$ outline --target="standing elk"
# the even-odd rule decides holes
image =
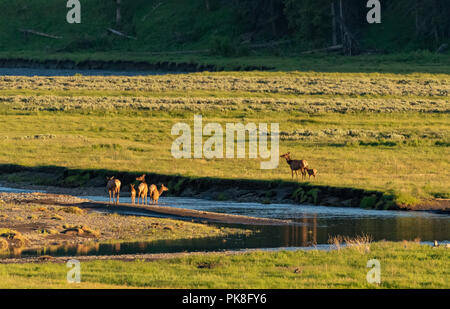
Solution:
[[[121,183],[120,180],[114,178],[114,176],[110,177],[106,177],[107,181],[107,189],[109,193],[109,201],[111,204],[111,196],[112,194],[112,199],[115,204],[117,204],[119,203],[119,199]],[[115,203],[114,201],[115,199]]]
[[[138,187],[138,203],[140,206],[140,199],[142,199],[143,204],[146,205],[147,203],[148,186],[145,180],[146,175],[144,174],[137,178],[136,179],[136,180],[141,182]],[[145,197],[145,202],[144,200]]]
[[[299,169],[302,174],[302,179],[306,178],[306,170],[308,166],[308,164],[306,160],[292,160],[290,157],[290,152],[289,152],[280,156],[280,157],[285,158],[288,165],[290,166],[292,179],[295,171],[295,173],[298,181],[298,171]]]
[[[150,194],[151,199],[153,204],[158,204],[159,197],[163,194],[163,192],[170,190],[162,184],[160,189],[158,192],[156,185],[154,185],[152,184],[150,188],[151,193]]]
[[[135,185],[136,184],[130,184],[131,200],[132,204],[135,204],[136,192],[135,187],[134,189]]]

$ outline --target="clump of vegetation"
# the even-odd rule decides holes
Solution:
[[[9,242],[11,247],[17,248],[21,248],[25,246],[27,242],[27,239],[19,232],[18,231],[6,228],[0,228],[0,237],[4,238]]]
[[[205,261],[197,263],[196,267],[199,269],[211,269],[216,268],[221,265],[220,262],[216,261]]]
[[[0,251],[4,251],[8,249],[9,247],[8,241],[6,239],[2,238],[0,238]]]
[[[409,207],[413,207],[419,203],[420,203],[420,199],[407,193],[403,192],[398,192],[395,196],[395,202],[402,207],[409,206]]]
[[[57,214],[55,214],[50,218],[53,220],[58,220],[63,221],[64,219],[65,218]]]
[[[61,233],[66,234],[74,234],[79,236],[87,234],[92,236],[94,237],[98,237],[100,236],[100,232],[96,230],[90,228],[84,225],[63,225],[64,230],[62,231],[61,232]]]
[[[356,249],[359,253],[366,253],[370,252],[370,244],[373,240],[373,236],[366,234],[362,234],[362,235],[354,237],[337,235],[329,237],[328,242],[329,244],[334,246],[335,249],[340,250],[343,245],[347,246],[347,247]]]
[[[54,235],[60,233],[57,230],[53,229],[42,229],[38,230],[39,233],[45,235]]]
[[[100,236],[100,231],[92,229],[86,226],[81,226],[81,228],[84,232],[97,238]]]
[[[369,209],[373,209],[377,201],[377,199],[376,195],[372,195],[370,196],[365,196],[361,199],[360,203],[360,207],[362,208]]]
[[[80,215],[85,214],[86,212],[85,210],[75,206],[70,206],[62,208],[63,211],[67,213],[75,214]]]

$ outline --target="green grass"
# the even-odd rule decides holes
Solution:
[[[450,277],[449,268],[449,249],[432,247],[413,243],[381,243],[370,244],[369,249],[361,250],[357,247],[347,248],[333,251],[257,252],[235,255],[214,254],[193,256],[148,262],[142,261],[125,262],[121,261],[93,261],[81,263],[81,284],[66,284],[67,268],[65,264],[18,264],[0,265],[1,288],[100,288],[109,287],[126,288],[130,287],[159,288],[281,288],[295,289],[300,288],[449,288]],[[370,259],[377,259],[381,266],[381,285],[369,284],[366,280],[366,275],[369,270],[366,265]],[[211,267],[201,267],[206,265]]]
[[[70,60],[76,63],[88,60],[101,61],[128,61],[145,62],[153,64],[166,62],[180,64],[184,63],[200,65],[212,65],[218,70],[235,71],[247,67],[259,67],[264,66],[273,71],[279,72],[296,70],[305,72],[309,71],[322,72],[336,72],[389,73],[402,74],[415,73],[450,74],[450,56],[446,54],[437,54],[424,51],[399,53],[384,55],[363,55],[350,57],[330,54],[304,55],[293,53],[278,56],[259,54],[248,56],[229,57],[213,56],[206,53],[186,54],[154,54],[150,52],[124,51],[117,51],[111,50],[107,52],[95,51],[86,52],[82,51],[71,53],[57,52],[42,52],[33,49],[20,51],[0,51],[0,59],[24,59],[40,61],[51,60]]]
[[[398,203],[417,204],[420,200],[450,195],[448,189],[449,175],[443,172],[449,169],[449,104],[446,98],[450,90],[449,75],[414,74],[396,75],[392,74],[314,73],[264,73],[258,72],[207,73],[143,77],[65,77],[49,78],[3,77],[0,89],[0,98],[3,102],[0,113],[1,162],[26,166],[53,165],[71,168],[153,172],[160,174],[253,179],[290,179],[289,167],[283,160],[277,169],[263,171],[259,169],[259,161],[246,159],[181,159],[175,164],[170,152],[174,137],[169,133],[176,122],[185,122],[192,126],[194,114],[202,113],[204,125],[209,122],[218,122],[224,127],[227,122],[280,123],[281,138],[280,153],[290,151],[296,159],[305,159],[320,172],[314,183],[339,187],[351,187],[395,193]],[[9,181],[24,181],[29,176],[20,174],[2,175]],[[74,185],[84,184],[84,174],[69,179]],[[42,183],[54,183],[48,179],[35,179]]]

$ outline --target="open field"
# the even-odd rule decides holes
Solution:
[[[290,151],[296,159],[307,159],[311,167],[319,169],[319,176],[313,183],[341,187],[352,187],[394,193],[398,203],[412,205],[431,198],[449,198],[449,134],[450,130],[449,111],[450,78],[446,75],[415,74],[303,73],[222,72],[139,77],[0,77],[0,137],[1,141],[0,162],[27,166],[52,165],[83,169],[107,169],[199,177],[204,176],[223,178],[256,179],[290,179],[290,169],[283,160],[275,170],[259,170],[259,160],[239,159],[182,159],[175,161],[170,152],[172,142],[171,127],[177,122],[185,122],[192,126],[194,114],[203,114],[203,124],[216,121],[224,126],[228,122],[280,123],[280,153]],[[2,175],[3,180],[14,182],[40,180],[20,174]]]
[[[344,249],[328,251],[256,252],[234,255],[219,253],[165,259],[153,261],[138,260],[126,262],[122,261],[97,261],[81,262],[81,284],[68,284],[66,280],[67,268],[64,263],[16,264],[0,264],[1,288],[103,288],[107,287],[122,288],[134,287],[159,288],[303,288],[449,288],[450,277],[449,268],[449,249],[444,247],[433,248],[429,246],[410,242],[397,243],[383,242],[367,244],[363,242]],[[369,284],[366,280],[366,274],[370,269],[366,267],[367,261],[375,258],[381,263],[381,285]]]

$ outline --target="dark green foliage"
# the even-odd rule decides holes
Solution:
[[[190,1],[172,0],[123,0],[121,7],[122,21],[117,25],[115,21],[115,2],[96,0],[82,2],[82,23],[76,25],[68,24],[65,19],[68,9],[57,0],[15,1],[0,0],[0,50],[7,51],[74,52],[95,51],[170,51],[211,49],[212,54],[226,57],[247,55],[261,50],[277,55],[293,50],[301,50],[330,46],[332,42],[332,19],[331,8],[333,2],[336,14],[340,15],[339,0],[194,0]],[[391,52],[424,49],[434,51],[445,43],[450,44],[450,0],[415,1],[411,0],[382,1],[382,24],[367,24],[366,17],[368,10],[366,6],[367,0],[342,0],[343,23],[354,38],[361,51]],[[21,35],[17,29],[29,29],[63,37],[57,40],[31,35]],[[269,46],[253,50],[250,45],[284,40],[295,41],[290,45]],[[113,28],[138,39],[132,40],[109,33],[106,28]],[[337,44],[342,43],[342,34],[338,15],[337,33]]]
[[[362,208],[369,209],[373,209],[376,204],[377,200],[377,197],[374,195],[370,195],[372,196],[364,196],[361,201],[360,203],[360,207]]]

